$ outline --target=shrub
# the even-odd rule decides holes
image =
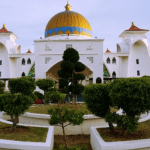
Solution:
[[[110,93],[109,95],[113,102],[113,104],[119,108],[123,109],[123,113],[126,114],[126,117],[119,118],[117,121],[117,124],[123,124],[129,132],[134,131],[136,130],[138,126],[137,125],[140,114],[150,110],[150,78],[144,77],[141,78],[133,78],[119,79],[113,80],[115,81],[110,84],[110,90],[109,88]]]
[[[44,97],[45,96],[41,93],[37,91],[34,92],[34,93],[37,97],[37,98],[42,100]]]
[[[0,94],[3,94],[4,93],[5,83],[1,81],[0,82]]]
[[[112,102],[109,96],[109,91],[108,89],[109,85],[103,84],[91,84],[89,85],[84,88],[83,97],[83,98],[86,103],[87,108],[94,114],[97,116],[104,118],[105,118],[106,114],[109,113],[110,113],[110,107],[113,107]],[[111,121],[108,121],[109,125],[111,130],[114,130],[113,123],[112,125]]]
[[[83,117],[84,113],[80,112],[76,112],[76,110],[68,109],[70,108],[65,107],[59,108],[59,107],[57,108],[48,110],[48,113],[52,116],[50,116],[51,118],[49,122],[52,125],[56,125],[62,127],[63,134],[64,136],[65,146],[67,149],[67,143],[65,134],[65,130],[64,128],[69,125],[71,124],[72,125],[81,125],[79,124],[83,123],[84,119]]]
[[[6,115],[10,115],[13,123],[12,125],[12,129],[13,131],[16,127],[16,123],[17,125],[19,115],[24,113],[30,106],[33,102],[31,98],[28,96],[21,94],[1,94],[0,97],[0,111],[4,111],[8,114]]]
[[[36,87],[35,88],[35,83],[34,79],[31,78],[33,77],[23,77],[15,79],[10,79],[8,82],[8,87],[11,93],[21,93],[25,95],[29,95],[34,91]]]
[[[46,92],[47,91],[52,87],[54,86],[54,81],[49,79],[40,79],[36,81],[36,85],[41,89],[44,91],[44,96]]]

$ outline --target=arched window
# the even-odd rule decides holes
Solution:
[[[115,70],[112,74],[112,78],[116,78],[116,75]]]
[[[22,61],[22,65],[25,65],[25,59],[23,57]]]
[[[107,60],[107,64],[110,64],[110,58],[108,56]]]
[[[114,64],[116,64],[116,59],[117,58],[113,57],[112,62]]]
[[[102,82],[100,77],[97,77],[96,82],[97,83],[101,83]]]
[[[28,57],[27,64],[31,64],[31,59],[29,58]]]
[[[26,76],[25,75],[24,71],[22,74],[22,77]]]

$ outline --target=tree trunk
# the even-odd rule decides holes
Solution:
[[[14,119],[12,114],[11,117],[13,123],[11,129],[13,132],[16,128],[16,126],[19,121],[19,116],[16,116],[16,114]]]
[[[114,127],[112,123],[110,122],[108,122],[110,130],[113,131],[114,131]]]
[[[66,135],[65,134],[64,125],[62,123],[62,127],[64,139],[66,150],[68,148],[67,145]]]

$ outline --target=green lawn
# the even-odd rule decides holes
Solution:
[[[17,141],[23,141],[38,142],[46,142],[47,132],[48,134],[48,128],[43,128],[33,127],[29,127],[17,126],[16,130],[13,133],[11,130],[11,125],[10,125],[0,122],[0,139],[14,140]]]
[[[120,129],[119,131],[116,127],[115,130],[115,132],[114,133],[110,132],[111,131],[107,128],[108,129],[104,128],[101,128],[97,129],[104,141],[108,142],[119,141],[137,140],[140,139],[149,139],[150,137],[150,120],[147,120],[147,121],[139,123],[139,126],[138,131],[136,131],[132,133],[126,133],[123,135],[120,134]]]
[[[32,105],[27,111],[28,112],[33,113],[44,114],[48,114],[48,110],[51,108],[55,108],[59,106],[56,104],[52,105],[46,105],[38,106],[38,105],[33,107]],[[71,109],[76,109],[78,111],[87,112],[84,114],[93,114],[87,109],[85,104],[78,104],[74,105],[70,104],[63,104],[61,105],[60,106],[60,107],[64,107],[65,106],[70,108]]]
[[[52,105],[46,105],[38,106],[40,105],[34,106],[32,106],[26,111],[32,113],[44,114],[48,114],[48,110],[51,108],[55,108],[59,106],[58,105],[56,104]],[[60,106],[61,107],[65,107],[65,106],[70,108],[71,109],[76,109],[77,111],[81,111],[85,113],[86,114],[93,114],[87,109],[86,104],[73,104],[75,105],[71,104],[63,104],[61,105]],[[111,108],[112,113],[113,112],[114,112],[119,110],[115,108]]]

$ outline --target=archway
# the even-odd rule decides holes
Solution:
[[[57,82],[55,83],[59,83],[60,78],[59,77],[57,73],[58,70],[60,70],[61,62],[63,61],[61,61],[57,63],[49,69],[46,73],[46,77],[47,79],[51,79],[55,81]],[[79,73],[81,73],[85,75],[85,79],[86,80],[82,81],[82,84],[86,86],[87,85],[93,83],[93,72],[86,66],[85,65],[85,70]]]

